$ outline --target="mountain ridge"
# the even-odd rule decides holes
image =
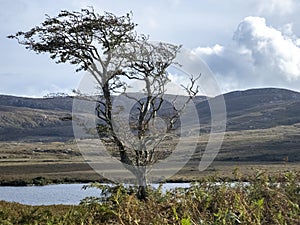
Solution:
[[[31,98],[6,95],[0,95],[0,141],[17,140],[17,141],[24,140],[65,140],[73,138],[72,124],[71,121],[63,121],[62,118],[70,116],[74,97]],[[242,91],[235,91],[223,94],[227,111],[227,131],[265,129],[282,125],[292,125],[300,122],[300,93],[286,89],[270,88],[262,88],[258,89],[250,89]],[[208,101],[202,96],[194,101],[199,114],[200,123],[204,132],[207,133],[210,131],[210,110]],[[167,110],[163,113],[167,114]]]

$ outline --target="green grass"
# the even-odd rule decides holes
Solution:
[[[206,224],[222,225],[251,224],[259,225],[266,224],[278,225],[289,224],[299,224],[300,218],[300,188],[299,184],[300,178],[300,174],[292,172],[270,176],[260,171],[256,171],[255,175],[248,177],[249,182],[246,186],[245,183],[239,181],[244,175],[235,170],[234,175],[238,181],[234,187],[225,182],[215,183],[218,179],[214,177],[208,177],[200,183],[193,183],[191,187],[187,189],[178,188],[164,193],[161,188],[155,189],[150,189],[148,199],[145,201],[138,200],[135,195],[135,187],[126,188],[122,185],[113,187],[102,186],[101,184],[95,184],[104,195],[102,199],[88,198],[84,199],[79,206],[27,206],[14,203],[0,202],[0,224],[101,224],[146,225],[153,224],[174,224],[183,225]]]

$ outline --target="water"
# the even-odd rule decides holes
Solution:
[[[13,187],[9,186],[5,187],[0,187],[0,200],[3,200],[12,202],[16,202],[29,205],[39,205],[62,204],[69,204],[71,205],[80,203],[80,200],[88,196],[94,196],[99,197],[100,191],[94,188],[90,188],[86,190],[82,189],[83,184],[60,184],[58,185],[35,186],[17,187]]]
[[[100,197],[100,190],[95,188],[90,188],[83,190],[82,188],[84,184],[59,184],[57,185],[35,186],[18,187],[14,187],[8,186],[0,187],[0,200],[3,200],[11,202],[16,202],[28,205],[50,205],[54,204],[75,205],[79,204],[81,200],[87,197],[93,196],[94,197]],[[163,191],[177,187],[187,187],[190,185],[187,183],[168,183],[163,185]],[[155,187],[158,187],[157,183],[152,185]]]

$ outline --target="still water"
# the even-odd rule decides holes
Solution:
[[[29,205],[46,205],[59,204],[76,205],[80,203],[80,201],[86,197],[94,196],[95,197],[100,197],[100,190],[95,188],[90,188],[83,190],[82,188],[84,184],[60,184],[58,185],[34,186],[18,187],[14,187],[8,186],[0,187],[0,200],[3,200],[11,202],[16,202]],[[163,185],[163,190],[171,189],[177,187],[182,187],[184,188],[190,185],[187,183],[168,183]],[[159,186],[155,184],[152,186],[156,187]]]

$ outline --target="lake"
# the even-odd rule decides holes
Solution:
[[[36,186],[15,187],[9,186],[0,186],[0,200],[3,200],[11,202],[16,202],[29,205],[49,205],[56,204],[75,205],[79,204],[81,200],[85,198],[90,196],[99,197],[100,193],[100,190],[95,188],[89,188],[83,191],[82,187],[86,184],[60,184],[56,185]],[[189,183],[167,183],[163,185],[163,191],[177,187],[182,187],[184,188],[189,187]],[[158,187],[158,184],[153,184],[152,187]]]

